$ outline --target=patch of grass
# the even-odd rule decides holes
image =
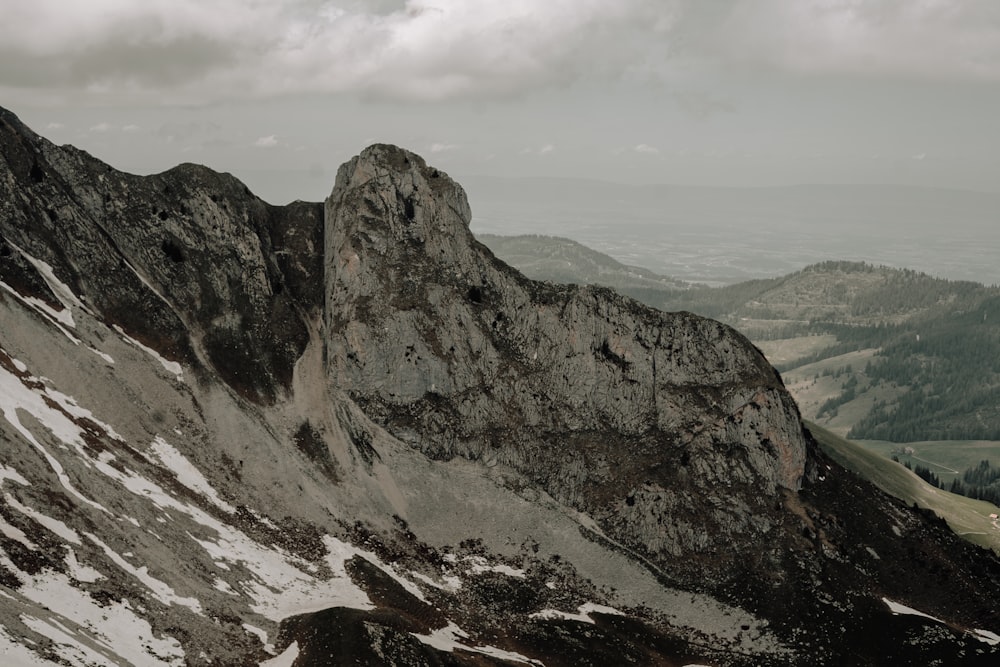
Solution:
[[[931,510],[944,519],[956,534],[971,542],[991,549],[1000,555],[1000,530],[988,516],[992,513],[1000,512],[997,507],[989,503],[963,497],[932,487],[902,465],[857,443],[845,439],[811,422],[805,424],[825,452],[841,465],[875,484],[879,488],[909,505],[914,505]]]
[[[865,366],[875,355],[876,349],[867,349],[836,356],[786,371],[781,374],[787,387],[799,405],[804,418],[818,423],[841,436],[845,435],[858,420],[871,411],[876,404],[892,405],[905,389],[883,382],[872,386],[864,373]],[[852,378],[856,380],[856,398],[838,405],[836,409],[820,417],[819,410],[830,400],[842,396],[845,384]],[[852,372],[842,372],[845,367],[850,367]],[[768,357],[772,364],[776,361]]]
[[[756,344],[772,365],[781,365],[788,368],[798,361],[815,355],[825,349],[834,345],[837,341],[836,337],[830,334],[810,335],[770,340],[759,340]]]
[[[990,460],[993,465],[1000,465],[1000,441],[964,440],[926,441],[903,443],[873,440],[855,440],[857,444],[886,458],[891,458],[896,451],[912,447],[913,455],[897,454],[901,462],[909,461],[912,467],[919,464],[927,467],[939,477],[946,484],[968,468],[976,466],[982,459]]]

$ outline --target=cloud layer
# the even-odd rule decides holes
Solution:
[[[993,0],[756,0],[748,2],[736,2],[716,33],[713,46],[727,57],[785,70],[809,74],[829,73],[868,76],[890,75],[918,79],[956,79],[995,82],[1000,80],[1000,3]]]
[[[639,0],[546,0],[509,0],[503,3],[472,0],[409,0],[388,8],[375,3],[320,2],[315,0],[221,0],[209,4],[198,0],[92,0],[86,3],[67,3],[60,0],[35,0],[17,5],[0,25],[0,84],[13,88],[65,88],[97,93],[168,91],[193,97],[347,91],[389,98],[432,100],[466,96],[497,96],[567,82],[587,73],[619,72],[638,56],[630,46],[617,44],[619,36],[670,22],[670,5]]]
[[[7,7],[0,28],[0,88],[121,100],[143,96],[178,102],[302,93],[344,92],[398,100],[433,100],[502,97],[566,84],[584,77],[667,77],[677,59],[725,67],[747,65],[780,71],[1000,81],[1000,3],[990,0],[725,0],[708,3],[695,0],[506,0],[386,0],[382,1],[262,0],[91,0],[85,3],[57,0],[34,0]]]

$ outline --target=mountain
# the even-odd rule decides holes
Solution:
[[[3,110],[0,128],[0,649],[7,664],[132,665],[687,665],[996,663],[1000,641],[1000,558],[959,538],[941,521],[883,494],[827,457],[807,432],[780,377],[746,338],[725,324],[687,313],[659,312],[605,288],[533,282],[499,260],[468,231],[472,212],[462,187],[412,153],[386,144],[372,146],[342,166],[327,202],[269,206],[230,176],[189,164],[146,178],[121,173],[74,148],[53,146]]]
[[[970,282],[939,279],[914,271],[854,262],[828,261],[783,276],[718,287],[699,285],[681,286],[654,273],[633,280],[613,259],[593,251],[577,253],[588,260],[558,264],[554,259],[570,241],[536,236],[483,238],[499,255],[536,279],[609,285],[654,307],[671,310],[687,310],[724,321],[749,336],[781,371],[805,416],[850,437],[901,442],[935,440],[1000,440],[1000,288]]]
[[[533,279],[561,283],[594,284],[613,288],[625,294],[640,290],[667,291],[688,289],[691,285],[682,281],[662,276],[644,268],[621,263],[611,257],[570,239],[538,235],[504,236],[489,234],[478,234],[476,238],[504,261]]]

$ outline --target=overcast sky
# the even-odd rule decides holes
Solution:
[[[272,202],[298,197],[319,200],[328,194],[336,167],[371,142],[392,142],[414,150],[461,181],[464,174],[579,176],[622,182],[743,185],[814,183],[896,183],[1000,191],[1000,2],[992,0],[232,0],[0,0],[0,103],[56,143],[72,143],[124,170],[149,174],[189,160],[238,175]],[[260,170],[286,171],[291,178],[261,178]]]

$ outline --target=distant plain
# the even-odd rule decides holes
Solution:
[[[941,278],[1000,285],[1000,193],[892,186],[809,185],[767,188],[725,188],[627,185],[578,179],[522,179],[470,178],[465,181],[473,211],[472,232],[507,235],[542,234],[568,237],[627,264],[634,264],[680,280],[718,285],[783,275],[824,260],[849,260],[916,270]]]

